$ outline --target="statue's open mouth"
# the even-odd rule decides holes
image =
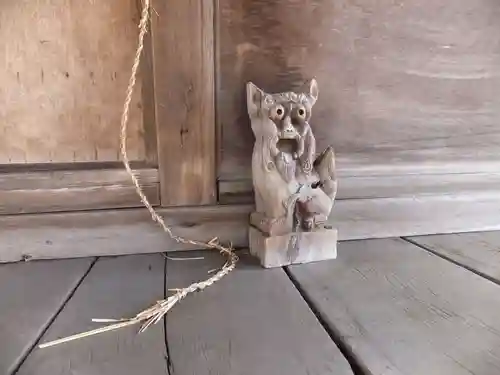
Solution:
[[[296,138],[279,138],[277,143],[277,147],[279,151],[287,153],[292,154],[297,152],[299,147],[299,142],[298,138],[294,137]]]

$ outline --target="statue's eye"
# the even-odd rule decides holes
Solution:
[[[299,117],[301,118],[305,118],[306,114],[306,112],[304,108],[299,108],[297,112]]]
[[[285,113],[285,112],[284,108],[280,105],[277,105],[272,112],[273,117],[275,117],[279,119],[282,119]]]

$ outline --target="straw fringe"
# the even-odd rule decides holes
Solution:
[[[155,305],[139,313],[135,317],[126,319],[93,319],[94,322],[103,323],[114,323],[103,327],[56,340],[39,345],[39,348],[45,348],[94,335],[115,330],[137,324],[142,323],[139,333],[144,331],[152,325],[158,323],[173,306],[191,293],[203,290],[224,277],[235,268],[238,258],[234,252],[232,246],[226,247],[220,244],[217,237],[206,243],[187,239],[174,235],[163,219],[154,209],[146,197],[133,170],[131,169],[126,147],[127,129],[129,114],[129,109],[136,81],[136,77],[144,44],[144,37],[147,32],[151,7],[150,0],[144,0],[141,18],[139,25],[139,41],[126,94],[121,121],[121,127],[120,138],[121,144],[120,148],[124,166],[129,175],[142,202],[151,215],[153,221],[157,222],[164,231],[174,240],[179,243],[190,244],[201,248],[218,250],[222,254],[227,256],[228,260],[218,272],[206,280],[194,283],[185,288],[173,290],[176,293],[164,300],[157,301]]]

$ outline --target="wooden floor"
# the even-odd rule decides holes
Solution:
[[[37,344],[99,326],[92,318],[117,318],[131,316],[165,296],[169,288],[181,287],[205,277],[224,262],[219,254],[208,252],[187,252],[166,257],[162,254],[33,262],[0,265],[0,375],[153,375],[157,374],[284,375],[362,374],[387,375],[499,375],[500,370],[500,232],[461,234],[344,242],[339,245],[339,258],[334,261],[269,270],[262,269],[243,251],[236,271],[203,292],[188,297],[171,311],[166,319],[138,336],[135,328],[128,328],[41,350]]]

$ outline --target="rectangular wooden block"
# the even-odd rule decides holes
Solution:
[[[298,232],[276,236],[268,236],[254,227],[250,227],[249,232],[249,241],[251,254],[259,258],[262,266],[266,268],[282,267],[288,265],[314,262],[332,259],[336,259],[337,255],[337,242],[338,234],[336,229],[322,229],[309,232]]]

